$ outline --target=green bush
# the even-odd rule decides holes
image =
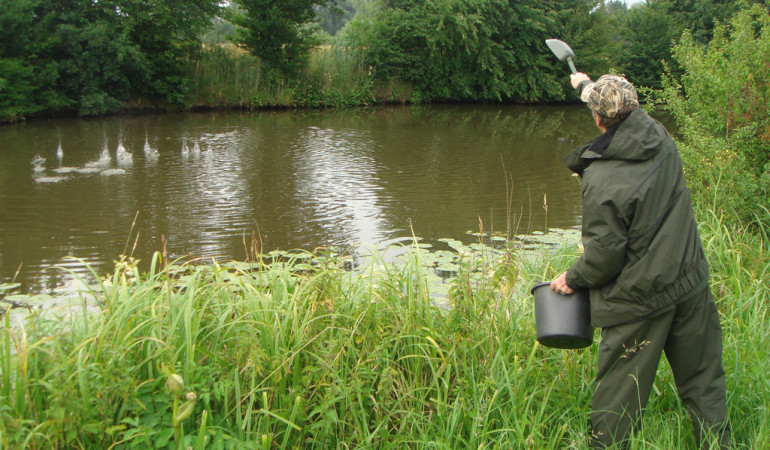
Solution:
[[[553,74],[541,76],[553,66],[552,56],[543,51],[544,30],[554,28],[544,10],[525,6],[513,6],[504,0],[477,0],[463,1],[431,0],[422,2],[418,1],[386,2],[386,6],[370,16],[356,17],[342,33],[357,48],[366,49],[366,62],[376,71],[379,78],[385,80],[398,79],[414,83],[413,100],[498,100],[511,98],[522,102],[558,98],[562,89]]]
[[[768,115],[768,102],[770,87],[770,15],[765,7],[755,5],[742,11],[727,25],[717,26],[713,39],[707,47],[699,46],[688,31],[684,33],[680,43],[674,46],[674,58],[684,70],[682,77],[665,76],[662,97],[680,125],[682,134],[681,150],[691,190],[697,199],[711,201],[716,209],[733,212],[743,220],[755,221],[762,209],[770,208],[770,119]]]
[[[12,59],[0,58],[0,99],[0,119],[13,120],[24,115],[25,113],[34,112],[38,106],[33,104],[31,95],[33,91],[32,83],[33,75],[33,71],[31,67],[25,67],[16,59]]]

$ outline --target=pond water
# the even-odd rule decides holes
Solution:
[[[598,134],[587,109],[581,106],[434,105],[415,107],[401,106],[319,111],[215,112],[88,119],[37,120],[0,127],[0,283],[22,282],[27,290],[55,290],[75,274],[87,274],[86,264],[100,273],[110,273],[120,255],[131,255],[145,262],[166,243],[169,257],[245,260],[257,241],[260,251],[386,245],[415,235],[431,243],[441,238],[470,239],[469,231],[513,233],[579,226],[580,185],[560,160],[575,145]],[[55,265],[69,270],[49,269]]]

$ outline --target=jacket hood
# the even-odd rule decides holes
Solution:
[[[651,159],[661,150],[663,141],[668,135],[664,127],[641,110],[635,110],[626,120],[619,124],[617,132],[602,156],[603,159],[613,159],[635,161],[641,161]]]
[[[574,150],[563,159],[566,165],[575,172],[582,175],[583,170],[595,159],[639,161],[651,159],[662,149],[664,140],[668,138],[668,133],[662,125],[639,108],[630,114],[628,118],[614,128]]]

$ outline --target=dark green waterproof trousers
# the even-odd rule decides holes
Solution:
[[[664,352],[672,369],[679,395],[689,411],[693,423],[697,447],[708,448],[718,441],[725,448],[729,443],[729,425],[727,420],[725,375],[722,363],[722,338],[718,312],[708,287],[670,310],[647,319],[601,329],[602,338],[599,347],[599,360],[591,418],[593,448],[600,448],[615,445],[623,448],[634,431],[640,427],[643,413],[654,381],[662,352]]]

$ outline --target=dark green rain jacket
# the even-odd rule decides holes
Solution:
[[[583,287],[591,289],[591,323],[597,327],[607,327],[650,317],[668,310],[702,290],[708,283],[709,272],[693,213],[689,193],[685,183],[681,160],[673,141],[663,126],[641,110],[636,110],[624,121],[564,157],[567,166],[582,177],[582,200],[583,204],[582,235],[584,252],[567,272],[567,283],[574,288]]]

